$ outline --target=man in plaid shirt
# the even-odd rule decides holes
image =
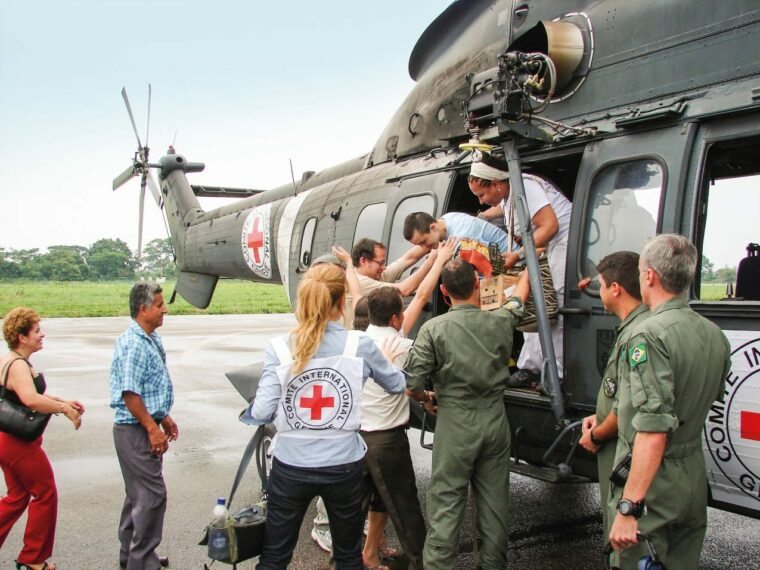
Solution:
[[[166,507],[166,490],[162,473],[162,455],[168,450],[169,442],[176,440],[178,433],[177,425],[169,414],[173,401],[173,388],[166,364],[166,356],[159,335],[154,331],[163,324],[163,318],[167,311],[160,286],[148,283],[135,284],[130,293],[130,313],[133,320],[129,327],[116,341],[110,375],[110,406],[115,409],[114,443],[125,483],[126,495],[119,526],[120,554],[120,566],[129,570],[155,570],[168,565],[168,559],[158,556],[155,551],[161,541],[164,514]]]

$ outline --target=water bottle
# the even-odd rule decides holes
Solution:
[[[218,498],[215,506],[212,512],[212,521],[209,529],[208,550],[208,557],[214,560],[227,560],[230,558],[229,537],[227,528],[228,518],[228,510],[225,504],[225,498]]]

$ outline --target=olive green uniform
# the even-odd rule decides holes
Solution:
[[[662,461],[645,498],[648,513],[639,519],[638,530],[652,539],[662,561],[669,570],[697,568],[706,528],[707,481],[705,464],[701,447],[701,435],[707,413],[716,399],[722,399],[726,376],[730,368],[730,345],[717,326],[691,310],[684,299],[673,298],[655,309],[650,317],[632,330],[628,343],[629,373],[621,378],[619,390],[617,463],[631,450],[636,432],[668,433],[668,441]],[[621,551],[620,568],[636,568],[638,559],[650,553],[641,541],[637,546]],[[608,504],[610,520],[617,514],[616,506],[623,489],[612,487]]]
[[[618,395],[618,389],[621,377],[630,370],[627,353],[627,343],[632,330],[650,315],[649,308],[644,305],[638,305],[616,328],[616,339],[610,353],[598,395],[596,410],[597,424],[601,424],[611,412],[617,413]],[[606,541],[609,534],[611,521],[608,516],[607,505],[610,484],[609,477],[614,465],[616,443],[616,439],[611,439],[603,443],[597,453],[599,488],[603,517],[604,537]]]
[[[448,570],[454,568],[459,544],[459,535],[467,497],[468,485],[472,482],[477,510],[477,530],[482,541],[480,549],[480,567],[503,569],[506,565],[508,530],[510,432],[503,400],[509,374],[507,363],[511,354],[514,330],[523,314],[520,300],[512,297],[503,308],[488,313],[473,305],[456,305],[448,312],[425,323],[420,330],[406,364],[409,374],[408,387],[415,391],[423,390],[429,380],[435,389],[438,407],[432,462],[432,471],[427,503],[429,527],[423,555],[425,570]]]

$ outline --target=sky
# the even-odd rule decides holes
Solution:
[[[369,151],[414,84],[407,72],[409,56],[419,36],[452,0],[386,0],[378,2],[292,0],[288,2],[258,2],[239,0],[0,0],[0,247],[7,249],[45,248],[52,245],[89,245],[101,238],[120,238],[137,249],[139,181],[134,179],[113,193],[112,180],[129,166],[137,144],[120,92],[126,86],[141,139],[145,143],[148,82],[153,91],[149,140],[152,161],[157,162],[172,142],[189,161],[206,163],[205,172],[189,175],[190,183],[268,189],[291,181],[290,160],[297,180],[305,170],[318,171]],[[746,204],[751,219],[738,221],[735,207],[708,216],[708,236],[704,250],[717,267],[736,265],[752,235],[760,194],[745,191],[729,200],[713,201],[711,208],[721,210],[725,204]],[[167,236],[159,210],[148,196],[145,212],[144,242]],[[201,199],[207,210],[223,204],[225,199]]]
[[[151,161],[157,161],[176,137],[177,152],[206,165],[204,173],[189,175],[191,183],[234,187],[269,188],[290,182],[290,159],[298,180],[304,170],[320,170],[369,151],[414,84],[407,72],[409,54],[426,27],[452,0],[386,0],[379,2],[293,0],[289,2],[166,0],[0,0],[0,247],[7,249],[45,248],[51,245],[90,245],[100,238],[119,238],[137,248],[139,180],[134,179],[113,193],[112,180],[130,165],[137,143],[120,92],[126,86],[141,139],[145,144],[148,82],[153,86],[149,138]],[[144,242],[167,236],[156,204],[146,199]],[[201,202],[208,209],[221,205],[223,199],[206,199]]]

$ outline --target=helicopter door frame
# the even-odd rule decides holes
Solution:
[[[756,422],[760,416],[760,352],[760,302],[729,299],[713,300],[701,299],[700,276],[702,265],[700,261],[697,278],[690,292],[690,306],[720,327],[730,342],[732,366],[727,378],[723,402],[715,402],[708,414],[703,433],[703,451],[708,471],[709,491],[709,504],[720,509],[760,519],[760,442],[756,433],[748,427],[751,416]],[[694,149],[693,160],[696,167],[688,198],[691,207],[684,210],[682,222],[697,247],[701,261],[710,213],[726,205],[725,199],[718,202],[719,193],[713,199],[715,210],[709,210],[709,195],[721,191],[721,178],[739,178],[745,168],[744,176],[760,174],[760,164],[756,168],[754,159],[741,155],[741,150],[750,149],[753,156],[760,145],[760,113],[727,118],[723,117],[702,123]],[[721,249],[738,245],[727,237],[721,241]],[[745,224],[752,216],[751,208],[744,204]],[[733,165],[725,153],[734,150],[737,164]],[[718,160],[722,162],[723,172],[715,176],[713,169],[719,169]],[[737,264],[745,252],[736,250]],[[726,176],[734,167],[737,171],[736,176]],[[718,152],[725,154],[719,160]],[[719,178],[715,185],[712,178]]]
[[[687,123],[646,131],[637,131],[589,143],[585,149],[576,181],[567,253],[565,306],[560,311],[564,319],[565,374],[564,389],[573,407],[591,411],[595,408],[601,378],[614,337],[618,318],[604,310],[599,294],[598,281],[583,291],[577,286],[582,277],[595,277],[594,267],[604,255],[621,250],[640,250],[650,233],[674,230],[674,224],[680,215],[684,182],[686,178],[696,125]],[[659,198],[653,196],[659,171]],[[606,230],[600,227],[599,219],[605,220]],[[606,240],[605,244],[597,244],[598,240]]]
[[[428,175],[403,178],[398,183],[398,188],[393,199],[389,201],[386,241],[389,262],[398,258],[406,251],[413,246],[403,238],[403,224],[407,214],[421,210],[404,208],[404,204],[411,200],[428,196],[432,201],[432,207],[424,210],[437,218],[451,186],[452,172],[433,172]],[[430,302],[421,313],[414,327],[406,333],[410,338],[414,338],[418,330],[426,321],[435,316],[434,309],[438,304],[439,293],[436,287]],[[400,282],[423,264],[424,258],[405,271],[399,279]],[[405,304],[409,302],[410,298],[405,299]]]

